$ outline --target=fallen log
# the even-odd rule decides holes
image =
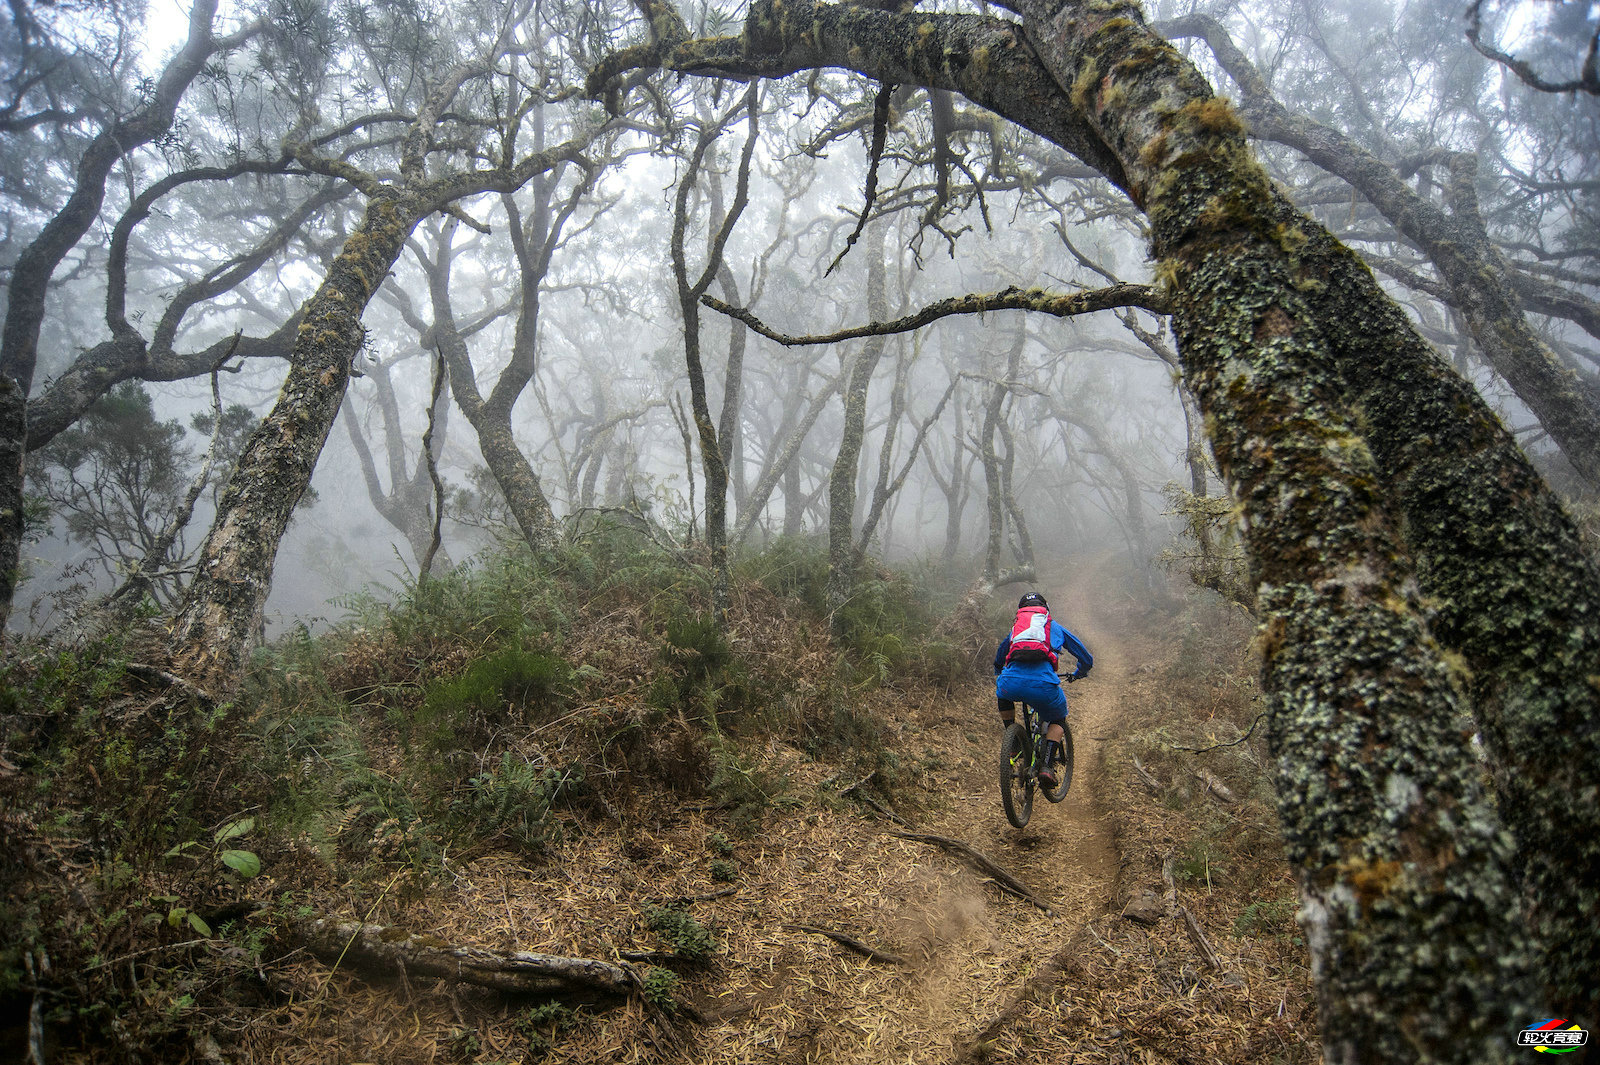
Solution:
[[[905,964],[905,959],[899,955],[878,950],[853,937],[841,932],[815,925],[796,923],[786,923],[782,927],[788,930],[804,932],[824,936],[862,956],[869,960],[883,964],[900,965]]]
[[[399,928],[326,918],[284,925],[279,934],[324,961],[388,975],[401,971],[471,984],[509,993],[544,995],[579,992],[629,996],[641,985],[632,967],[592,959],[516,951],[502,952],[448,943],[432,936],[415,935]]]
[[[1048,915],[1055,916],[1054,909],[1024,884],[989,858],[963,842],[946,837],[925,833],[905,831],[894,831],[889,834],[899,838],[933,844],[964,856],[994,881],[1003,890],[1036,906]]]

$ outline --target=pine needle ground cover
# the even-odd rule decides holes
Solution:
[[[4,753],[6,1018],[23,1021],[38,1001],[51,1052],[61,1060],[769,1062],[1058,1058],[1065,1060],[1309,1060],[1309,989],[1268,847],[1258,875],[1159,747],[1218,687],[1177,685],[1184,663],[1243,643],[1229,633],[1208,649],[1138,637],[1153,617],[1086,588],[1065,605],[1098,655],[1094,679],[1071,690],[1081,776],[1068,800],[1017,833],[1000,816],[994,781],[998,737],[981,631],[951,631],[947,614],[962,590],[934,573],[868,572],[841,642],[818,607],[827,564],[817,545],[789,542],[742,562],[726,627],[709,624],[704,581],[694,565],[603,528],[551,558],[495,558],[404,590],[393,603],[348,600],[350,619],[328,634],[291,633],[259,654],[246,693],[233,707],[188,707],[125,672],[138,646],[24,659],[8,674]],[[302,929],[322,917],[371,924],[395,940],[600,960],[634,974],[630,994],[510,995],[412,969],[317,954]],[[1203,925],[1226,971],[1204,969],[1173,919],[1146,931],[1118,916],[1123,902],[1171,851],[1178,898]],[[962,841],[1020,877],[1053,911],[1006,894],[970,863],[903,830]],[[1126,758],[1135,753],[1182,797],[1126,793]],[[1238,794],[1257,796],[1246,770],[1211,764]],[[1249,700],[1215,710],[1238,724]]]

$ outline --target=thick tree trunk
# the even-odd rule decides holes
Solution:
[[[869,336],[849,371],[849,382],[843,394],[843,425],[841,439],[829,480],[829,572],[826,593],[834,637],[843,636],[842,610],[853,592],[855,571],[854,524],[861,453],[864,439],[866,410],[871,381],[887,343],[886,336]],[[885,320],[888,314],[884,262],[886,224],[881,222],[868,226],[863,252],[867,262],[866,300],[868,320],[874,322]]]
[[[737,68],[746,56],[766,73],[790,64],[847,66],[899,81],[954,88],[1047,134],[1124,187],[1150,218],[1153,245],[1174,296],[1174,321],[1187,376],[1205,412],[1218,464],[1242,501],[1264,618],[1263,673],[1280,773],[1285,842],[1300,879],[1329,1061],[1494,1060],[1508,1056],[1511,1033],[1538,1010],[1516,893],[1494,810],[1482,792],[1473,759],[1452,730],[1463,705],[1452,670],[1431,639],[1400,530],[1386,509],[1384,486],[1315,315],[1302,294],[1312,284],[1295,257],[1302,234],[1271,227],[1272,190],[1248,151],[1242,126],[1191,66],[1147,30],[1133,4],[1020,3],[1023,31],[1056,86],[1049,90],[1036,73],[996,69],[1032,57],[948,47],[1002,30],[986,20],[803,4],[753,8],[742,55],[687,43],[656,46],[643,58],[705,73]]]
[[[1465,658],[1471,704],[1494,768],[1500,814],[1517,839],[1520,869],[1543,956],[1540,965],[1559,1015],[1600,1017],[1600,690],[1600,579],[1568,515],[1479,395],[1412,331],[1404,312],[1387,300],[1360,259],[1321,230],[1311,230],[1300,259],[1316,290],[1309,293],[1351,399],[1360,409],[1382,480],[1397,499],[1421,589],[1433,607],[1432,634],[1443,646]],[[1279,202],[1280,217],[1293,217],[1290,205]]]
[[[378,285],[382,283],[420,217],[421,204],[407,197],[381,197],[370,202],[359,226],[346,241],[307,308],[279,400],[248,441],[220,501],[218,514],[198,557],[196,574],[172,627],[172,651],[176,672],[215,692],[228,691],[238,681],[245,647],[256,628],[267,596],[278,543],[307,485],[345,394],[351,362],[362,343],[361,313]]]
[[[1250,223],[1274,214],[1273,190],[1246,147],[1243,126],[1192,67],[1147,30],[1131,4],[1041,3],[1023,4],[1028,34],[1043,62],[1123,165],[1128,189],[1150,218],[1153,244],[1173,291],[1174,325],[1186,375],[1205,412],[1219,465],[1247,508],[1247,533],[1264,625],[1263,670],[1288,857],[1298,873],[1318,992],[1325,1053],[1330,1062],[1399,1061],[1421,1054],[1438,1060],[1487,1061],[1507,1056],[1512,1032],[1538,1009],[1520,927],[1522,912],[1492,807],[1482,792],[1470,754],[1451,732],[1463,706],[1453,671],[1432,641],[1399,526],[1387,513],[1382,480],[1305,291],[1310,285],[1296,256],[1304,234]]]

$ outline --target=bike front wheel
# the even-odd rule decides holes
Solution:
[[[1029,733],[1021,723],[1013,723],[1005,729],[1000,755],[999,776],[1002,806],[1009,823],[1020,829],[1026,826],[1030,817],[1035,781],[1032,769]]]
[[[1064,800],[1070,788],[1073,776],[1074,758],[1073,738],[1070,726],[1064,725],[1064,734],[1062,742],[1062,753],[1054,768],[1057,776],[1057,785],[1054,789],[1041,788],[1046,799],[1052,803],[1059,803]]]

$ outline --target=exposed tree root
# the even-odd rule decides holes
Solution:
[[[958,1065],[966,1065],[987,1060],[987,1045],[992,1043],[1006,1026],[1019,1017],[1024,1009],[1039,996],[1049,990],[1063,974],[1080,966],[1080,957],[1093,931],[1092,924],[1086,922],[1022,987],[1010,1004],[958,1048],[955,1060]]]

